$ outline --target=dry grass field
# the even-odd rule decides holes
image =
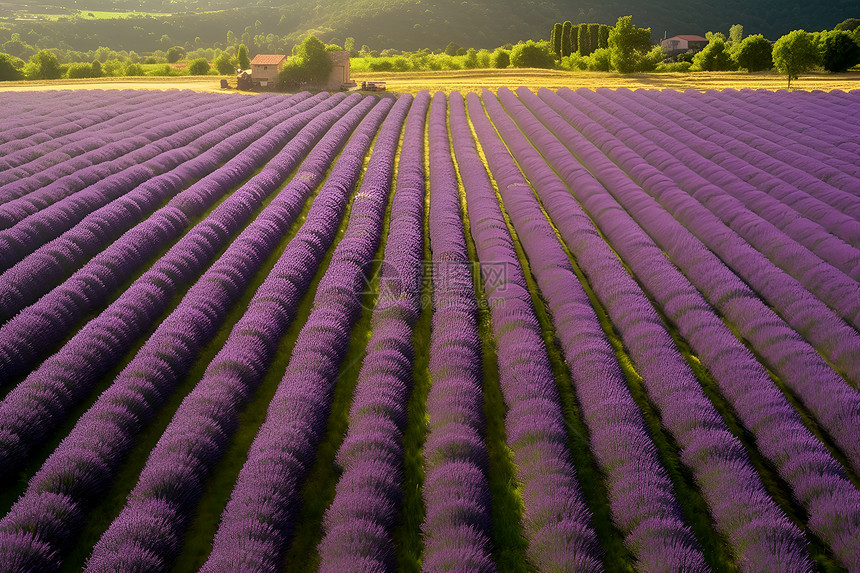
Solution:
[[[532,89],[568,87],[574,89],[581,87],[673,89],[679,90],[740,89],[744,88],[776,90],[786,88],[786,77],[773,73],[706,72],[691,73],[629,74],[530,69],[507,69],[503,70],[468,70],[448,71],[370,73],[352,74],[357,83],[367,80],[387,81],[388,91],[416,93],[422,90],[452,92],[479,91],[485,87],[495,90],[500,87],[526,86]],[[221,76],[187,76],[183,77],[127,77],[88,79],[8,82],[0,83],[0,91],[22,91],[68,89],[187,89],[199,92],[213,92],[236,93],[235,90],[223,90],[219,87]],[[805,75],[792,82],[792,90],[848,90],[860,89],[860,71],[843,74],[816,73]]]
[[[471,70],[428,72],[398,72],[353,74],[354,81],[373,80],[386,81],[389,91],[416,93],[424,88],[433,92],[439,90],[449,93],[453,91],[478,91],[485,87],[495,90],[503,86],[524,86],[535,89],[543,87],[554,89],[561,87],[575,88],[644,88],[685,90],[690,88],[702,91],[711,89],[744,88],[777,90],[786,88],[786,78],[776,73],[757,73],[721,72],[628,74],[593,72],[573,72],[558,70],[521,69]],[[792,89],[805,90],[845,90],[860,89],[860,71],[837,75],[824,73],[804,75],[792,83]]]

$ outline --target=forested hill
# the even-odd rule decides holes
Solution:
[[[846,18],[860,16],[859,0],[689,0],[304,0],[249,0],[79,0],[74,6],[88,10],[144,10],[154,12],[171,12],[175,15],[115,20],[84,19],[71,16],[55,22],[24,22],[10,19],[3,25],[7,33],[32,29],[37,36],[50,38],[70,49],[93,49],[103,44],[115,49],[147,51],[163,48],[165,34],[174,44],[226,42],[228,30],[241,39],[243,32],[252,36],[271,34],[295,42],[311,32],[327,42],[341,43],[347,37],[355,37],[356,47],[366,44],[375,49],[394,48],[406,50],[442,48],[451,40],[465,47],[489,48],[526,39],[547,39],[554,21],[614,23],[619,16],[631,14],[636,25],[652,28],[652,41],[667,35],[688,33],[701,35],[710,30],[727,32],[731,24],[742,24],[746,34],[761,33],[772,39],[798,27],[813,31],[828,29]],[[12,16],[6,3],[0,7],[0,16]],[[42,10],[51,11],[46,4],[56,4],[58,0],[42,0]],[[38,0],[29,7],[40,6]]]

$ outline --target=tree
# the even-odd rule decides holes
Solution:
[[[99,46],[94,53],[94,58],[101,62],[105,62],[112,57],[112,51],[110,48],[103,46]],[[115,52],[113,55],[115,56]]]
[[[770,42],[760,34],[756,34],[744,38],[735,50],[734,55],[737,62],[740,67],[752,72],[768,70],[773,67],[772,52],[773,48]]]
[[[469,69],[474,69],[478,67],[478,62],[477,51],[473,48],[468,48],[466,56],[464,62],[464,68]]]
[[[294,54],[282,71],[279,79],[284,86],[294,86],[303,82],[314,83],[322,83],[326,81],[332,69],[332,62],[325,49],[325,44],[311,34],[298,45],[294,47]]]
[[[822,65],[826,71],[837,73],[844,73],[850,68],[860,63],[860,46],[855,42],[851,33],[847,31],[839,30],[827,32],[822,35]]]
[[[821,57],[813,35],[803,30],[795,30],[779,38],[773,46],[773,62],[778,72],[788,76],[788,89],[790,89],[791,80],[799,78],[799,74],[807,72],[819,65]]]
[[[31,57],[25,67],[24,72],[28,79],[59,79],[62,75],[57,56],[51,50],[41,50]]]
[[[352,37],[346,37],[343,46],[344,50],[349,51],[352,58],[355,51],[355,39]]]
[[[205,75],[209,72],[210,68],[209,62],[204,58],[198,58],[191,61],[188,66],[189,72],[192,75]]]
[[[591,53],[592,53],[599,48],[599,24],[592,23],[587,25],[589,39],[590,49]]]
[[[571,41],[572,23],[569,21],[565,21],[562,25],[562,31],[560,41],[560,51],[557,51],[561,57],[569,56],[571,52]]]
[[[598,31],[598,49],[603,48],[608,48],[608,39],[610,30],[610,26],[604,24],[600,24]]]
[[[513,47],[510,58],[512,66],[516,68],[547,68],[552,69],[555,65],[555,60],[547,42],[535,42],[530,40],[526,42],[521,42]]]
[[[551,36],[551,41],[553,48],[553,50],[557,57],[561,57],[562,51],[562,37],[564,33],[564,27],[562,23],[556,22],[554,25]]]
[[[590,43],[587,24],[579,24],[577,32],[577,41],[580,55],[585,56],[590,55],[593,50]]]
[[[299,46],[296,55],[307,70],[310,81],[315,81],[324,82],[330,74],[332,69],[332,62],[325,50],[325,45],[318,39],[314,36],[310,34]]]
[[[130,62],[127,62],[125,66],[123,71],[123,75],[130,77],[137,76],[144,76],[145,74],[143,67],[139,64]],[[208,67],[208,61],[207,64]]]
[[[91,64],[91,77],[96,78],[102,77],[103,73],[101,63],[99,60],[94,60]]]
[[[88,78],[92,77],[92,65],[88,63],[73,63],[69,65],[67,72],[67,77],[71,79]]]
[[[492,57],[492,67],[498,69],[504,69],[510,66],[510,53],[506,50],[499,48],[494,51]]]
[[[739,24],[734,24],[736,25],[731,26],[729,34],[729,40],[732,44],[737,45],[743,40],[743,25]]]
[[[240,44],[238,48],[237,55],[237,64],[239,68],[245,70],[250,68],[250,62],[248,54],[248,49],[245,44]]]
[[[728,71],[735,68],[735,63],[731,56],[726,42],[720,36],[714,36],[707,46],[700,52],[695,55],[693,59],[693,69],[703,71]]]
[[[651,46],[650,38],[651,28],[638,28],[632,22],[632,16],[618,17],[615,27],[610,30],[608,41],[612,66],[621,73],[629,73],[641,71],[651,65],[647,59]]]
[[[213,63],[219,74],[224,75],[230,75],[235,73],[236,69],[233,59],[225,52],[221,52],[215,59]]]
[[[588,69],[594,71],[609,72],[611,69],[611,54],[608,48],[598,48],[589,56]]]
[[[20,59],[27,58],[35,54],[35,49],[30,45],[20,39],[20,33],[13,33],[10,40],[2,44],[2,51],[12,56]]]
[[[21,59],[6,53],[0,53],[0,81],[12,81],[24,79],[20,69],[25,65]]]
[[[166,55],[168,63],[175,63],[184,58],[186,53],[184,48],[180,46],[173,46],[168,49]]]
[[[451,56],[457,56],[462,49],[459,45],[452,41],[446,47],[444,51],[445,54]]]
[[[853,31],[860,28],[860,19],[856,18],[848,18],[841,22],[834,27],[835,30]]]

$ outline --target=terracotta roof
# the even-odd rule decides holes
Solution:
[[[282,61],[286,59],[286,56],[282,55],[265,55],[261,54],[255,56],[251,62],[250,61],[251,65],[278,65]]]
[[[709,41],[705,38],[697,35],[677,35],[667,39],[680,39],[685,40],[689,42],[691,41],[700,42],[705,42]]]

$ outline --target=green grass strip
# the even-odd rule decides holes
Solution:
[[[282,378],[297,338],[311,312],[317,287],[325,272],[336,248],[345,233],[351,207],[351,201],[347,206],[333,243],[322,260],[308,289],[302,298],[296,313],[296,317],[281,340],[274,360],[253,396],[239,414],[238,429],[231,439],[222,459],[213,469],[197,508],[197,513],[186,533],[185,545],[173,568],[175,572],[197,570],[205,563],[210,553],[221,515],[229,499],[241,469],[246,460],[248,450],[265,418],[271,401]],[[292,238],[304,222],[313,201],[309,201],[288,234]],[[279,246],[277,254],[278,259],[287,243]],[[262,281],[255,283],[254,292]],[[267,275],[271,267],[266,268]]]
[[[204,347],[187,374],[152,420],[140,433],[135,445],[118,471],[112,485],[97,504],[91,510],[74,548],[64,562],[61,571],[80,571],[94,546],[125,505],[128,495],[136,484],[152,449],[161,437],[181,403],[201,379],[206,368],[225,343],[235,322],[243,315],[251,299],[259,286],[265,279],[288,243],[298,230],[311,203],[312,198],[306,202],[302,215],[297,219],[266,260],[241,297],[226,316],[223,323],[212,339]],[[292,177],[266,198],[245,225],[234,235],[234,239],[242,233],[288,184]],[[175,296],[169,309],[163,316],[168,316],[182,300],[185,290]],[[213,258],[213,263],[230,247],[231,240]],[[108,387],[120,370],[116,370],[110,378],[106,378]],[[138,348],[148,339],[151,332],[141,338]],[[135,355],[130,352],[127,357],[130,361]],[[153,325],[152,332],[159,326],[160,322]],[[321,186],[312,193],[313,198]]]
[[[423,251],[424,271],[422,279],[421,304],[421,313],[415,325],[412,338],[414,355],[413,372],[413,385],[407,409],[407,423],[403,437],[403,501],[400,524],[393,533],[399,572],[417,573],[421,571],[423,547],[422,526],[426,512],[423,498],[424,470],[423,446],[427,436],[428,418],[426,411],[426,402],[432,382],[429,371],[433,286],[429,263],[432,259],[429,241],[429,219],[430,197],[429,177],[425,176],[424,214],[423,223]],[[425,122],[424,139],[424,158],[425,174],[429,173],[428,130]]]
[[[589,446],[589,431],[582,418],[573,388],[573,382],[563,354],[560,341],[556,335],[547,305],[532,274],[529,261],[519,241],[517,233],[505,208],[496,183],[491,174],[491,182],[508,230],[511,235],[518,259],[528,286],[535,312],[541,326],[542,336],[550,361],[561,401],[562,410],[568,434],[570,452],[585,499],[592,513],[592,523],[604,553],[604,562],[609,571],[633,571],[633,557],[624,545],[624,534],[613,525],[609,502],[609,495],[601,472]],[[485,156],[475,136],[479,156],[486,162]]]
[[[89,397],[71,410],[66,418],[40,448],[34,449],[31,461],[25,465],[12,482],[0,483],[0,511],[5,515],[14,503],[26,490],[30,480],[77,423],[79,418],[88,410],[134,357],[161,322],[155,320],[152,325],[141,335],[139,339],[122,358],[115,367],[101,377]],[[226,193],[200,216],[191,220],[183,233],[173,242],[165,246],[146,261],[136,273],[116,289],[110,296],[106,304],[90,313],[79,322],[81,326],[85,325],[116,301],[136,281],[144,274],[177,243],[198,224],[207,218],[221,203],[229,198],[232,193]],[[194,283],[192,282],[179,288],[170,301],[162,317],[170,315]],[[68,335],[55,349],[59,350],[77,334],[78,329]],[[237,185],[234,190],[238,189],[264,168],[260,167]],[[260,211],[272,200],[277,193],[273,193],[261,206]],[[213,261],[224,251],[222,249]]]
[[[492,521],[490,534],[493,547],[493,557],[500,573],[517,573],[536,571],[536,567],[529,561],[526,554],[527,542],[522,527],[524,504],[517,479],[513,453],[507,445],[505,423],[507,411],[500,388],[496,346],[489,307],[469,222],[465,191],[455,158],[454,165],[457,172],[461,211],[476,297],[478,305],[478,329],[482,344],[484,408],[486,427],[485,439],[489,457],[489,470],[487,474],[492,503],[491,512]],[[452,159],[454,154],[451,147]]]
[[[295,529],[295,534],[285,558],[283,571],[289,573],[303,573],[319,570],[320,558],[317,548],[323,537],[323,517],[334,498],[336,486],[341,474],[335,460],[348,428],[349,414],[358,377],[371,334],[371,317],[377,301],[378,285],[383,252],[388,234],[393,194],[393,181],[392,190],[389,194],[383,221],[381,239],[374,258],[366,276],[370,278],[362,298],[362,311],[351,332],[350,342],[344,361],[339,370],[326,432],[319,447],[315,461],[302,488],[302,503]],[[372,148],[365,158],[365,168],[372,154]],[[355,186],[356,192],[361,186],[360,180]]]

